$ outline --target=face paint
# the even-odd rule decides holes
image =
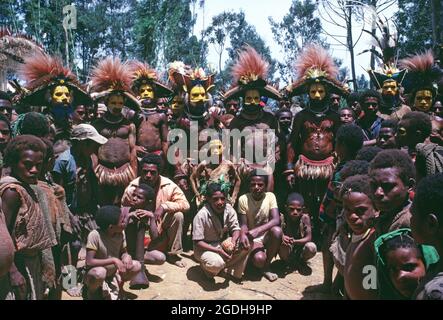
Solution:
[[[432,92],[429,90],[421,90],[416,92],[414,103],[414,106],[418,111],[427,112],[430,110],[432,103]]]
[[[144,84],[140,86],[139,93],[141,99],[154,99],[154,92],[152,86],[151,86],[147,84]]]
[[[245,94],[245,99],[244,104],[247,105],[258,105],[260,102],[260,94],[258,90],[247,90]]]
[[[117,115],[121,114],[121,111],[124,105],[124,96],[114,94],[109,97],[107,104],[108,109],[112,114]]]
[[[396,81],[392,80],[388,80],[383,83],[382,91],[382,95],[385,96],[390,96],[395,97],[398,93],[398,86]]]
[[[326,92],[324,85],[320,84],[314,84],[310,86],[309,93],[310,99],[314,100],[321,101],[325,98]]]
[[[61,86],[56,86],[53,92],[52,97],[53,102],[54,102],[57,104],[69,104],[71,101],[71,94],[69,90],[66,86],[60,85]]]
[[[198,104],[203,103],[208,101],[207,97],[206,96],[206,92],[202,85],[197,85],[192,88],[190,94],[190,102],[196,104]]]
[[[218,156],[222,155],[223,151],[223,145],[221,141],[219,140],[211,140],[210,143],[210,151],[211,155],[215,155]]]

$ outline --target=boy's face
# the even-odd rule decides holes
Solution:
[[[346,221],[352,230],[354,234],[358,235],[364,233],[372,225],[371,221],[376,215],[372,202],[369,197],[365,194],[358,192],[350,192],[345,194],[342,198],[343,210]]]
[[[16,166],[12,168],[17,177],[23,182],[27,184],[37,184],[43,164],[43,153],[39,151],[27,150],[23,150],[20,154],[19,160]]]
[[[266,184],[264,178],[262,177],[254,176],[256,177],[252,177],[250,183],[250,191],[252,195],[255,199],[260,199],[263,195],[265,192]]]
[[[354,120],[353,114],[351,110],[347,109],[344,109],[340,111],[340,120],[342,124],[345,124],[352,123]]]
[[[419,213],[414,202],[411,207],[411,219],[410,221],[412,234],[414,239],[418,244],[422,244],[433,245],[441,241],[441,237],[439,234],[440,225],[437,217],[433,214],[423,215]]]
[[[389,251],[386,255],[386,263],[391,281],[394,286],[404,297],[411,298],[418,285],[419,281],[425,276],[426,270],[421,254],[418,252],[416,248],[399,248]]]
[[[397,144],[401,147],[410,145],[412,142],[416,140],[416,138],[417,132],[412,132],[411,128],[410,127],[410,122],[407,120],[403,120],[399,122],[397,131],[395,137]]]
[[[375,97],[366,97],[365,100],[363,104],[363,109],[365,113],[365,116],[367,116],[371,118],[375,117],[379,107],[379,103],[377,98]]]
[[[187,180],[188,179],[182,178],[177,181],[177,185],[181,188],[183,192],[185,192],[189,190],[189,184]]]
[[[378,146],[383,149],[391,149],[396,148],[395,133],[393,129],[391,128],[381,128],[377,140],[377,146]]]
[[[214,211],[214,212],[218,214],[222,214],[224,212],[226,205],[226,196],[220,191],[216,191],[212,196],[208,197],[208,200],[207,200],[209,204]]]
[[[132,194],[131,204],[134,208],[139,209],[141,209],[145,207],[146,203],[146,198],[143,190],[139,188],[136,188]]]
[[[300,203],[300,201],[292,201],[286,205],[288,216],[291,220],[297,220],[300,218],[304,211],[304,207],[303,203]]]
[[[284,129],[288,129],[290,126],[292,119],[292,114],[288,112],[282,112],[280,115],[279,120],[280,126]]]
[[[410,181],[410,186],[407,186],[401,179],[399,175],[399,169],[394,167],[395,168],[387,168],[375,169],[370,171],[372,194],[375,206],[379,210],[381,214],[388,213],[397,213],[402,209],[409,195],[409,192],[413,185],[413,181]]]

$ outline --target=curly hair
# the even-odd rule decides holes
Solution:
[[[368,174],[369,166],[369,162],[362,160],[351,160],[347,162],[346,163],[340,171],[340,179],[343,181],[349,177],[356,175],[366,175]]]
[[[371,161],[369,171],[369,175],[371,176],[374,170],[378,169],[393,168],[397,168],[399,171],[399,176],[402,181],[405,185],[409,185],[409,179],[415,179],[416,175],[416,170],[414,165],[411,159],[408,154],[400,150],[394,149],[390,149],[388,150],[384,150],[377,154],[377,156]]]
[[[340,196],[342,197],[346,194],[350,192],[362,193],[370,197],[371,192],[371,188],[369,180],[369,177],[366,175],[357,175],[349,177],[345,180],[344,181],[341,187],[340,192]]]
[[[382,98],[381,94],[377,91],[372,89],[368,89],[361,93],[360,98],[360,103],[363,107],[364,101],[365,103],[366,98],[372,97],[377,99],[379,104],[382,103]]]
[[[354,155],[363,147],[364,137],[362,129],[358,126],[354,124],[347,124],[339,127],[336,134],[336,144],[340,144],[346,147],[349,152]]]
[[[377,146],[365,146],[359,150],[357,154],[355,159],[358,160],[365,160],[363,161],[371,162],[379,152],[381,152],[383,149]]]
[[[107,205],[100,208],[99,208],[95,217],[96,222],[101,231],[105,231],[107,230],[109,226],[118,224],[120,219],[121,211],[120,207],[112,205]]]
[[[44,160],[46,157],[46,152],[47,148],[44,142],[39,138],[35,136],[31,135],[22,135],[14,138],[9,142],[4,151],[4,161],[6,166],[12,168],[16,166],[20,160],[21,153],[27,150],[31,150],[35,152],[42,152]]]
[[[163,163],[161,156],[154,154],[149,154],[145,156],[140,160],[139,167],[142,168],[144,164],[151,164],[156,165],[159,172],[161,171]]]
[[[406,113],[399,122],[403,122],[408,121],[410,126],[410,129],[414,132],[419,130],[422,134],[422,138],[424,139],[430,136],[430,135],[432,131],[432,123],[429,115],[423,112],[417,111],[411,111],[413,112]]]
[[[413,202],[413,212],[417,212],[421,216],[432,214],[436,215],[440,220],[443,216],[441,208],[443,201],[443,173],[439,173],[434,175],[423,178],[418,185]]]

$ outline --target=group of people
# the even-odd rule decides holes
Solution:
[[[39,52],[25,59],[20,71],[24,86],[15,86],[15,94],[0,92],[0,153],[3,159],[0,186],[0,299],[61,299],[63,278],[68,264],[78,269],[74,279],[82,284],[68,289],[69,294],[81,294],[86,299],[115,299],[124,297],[123,284],[128,281],[132,290],[149,288],[149,265],[171,263],[180,268],[187,267],[181,252],[191,250],[208,282],[220,275],[236,282],[246,281],[248,272],[257,272],[270,281],[278,280],[274,259],[281,260],[285,273],[297,271],[306,277],[313,272],[308,263],[318,252],[322,253],[324,276],[323,290],[348,299],[442,299],[443,218],[439,206],[443,199],[443,114],[437,88],[442,76],[430,51],[399,61],[400,71],[393,63],[369,72],[375,88],[353,93],[337,79],[338,69],[328,51],[317,45],[307,45],[295,62],[296,79],[281,91],[267,81],[268,62],[251,47],[244,47],[232,69],[233,86],[222,94],[222,101],[215,102],[210,92],[214,87],[214,76],[180,62],[169,64],[167,85],[162,82],[157,72],[145,63],[108,57],[98,62],[91,72],[87,88],[55,57]],[[225,144],[224,133],[236,130],[247,133]],[[275,113],[266,111],[268,99],[278,100],[280,107]]]

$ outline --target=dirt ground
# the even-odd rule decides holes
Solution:
[[[336,299],[336,297],[319,292],[319,287],[323,280],[322,261],[320,252],[309,262],[312,269],[312,274],[308,276],[300,275],[297,271],[285,275],[278,259],[273,261],[273,267],[280,277],[274,282],[270,282],[265,278],[257,275],[252,272],[247,273],[242,283],[238,284],[217,276],[212,284],[204,275],[197,262],[192,259],[192,251],[181,254],[188,267],[182,269],[169,263],[159,266],[148,266],[150,277],[150,288],[143,290],[132,291],[125,287],[129,294],[129,299],[152,300],[228,300],[234,299],[243,300],[301,300]],[[63,300],[77,300],[82,298],[72,298],[63,292]]]

